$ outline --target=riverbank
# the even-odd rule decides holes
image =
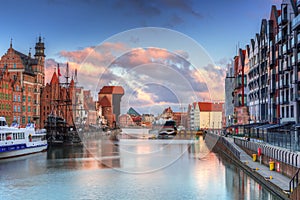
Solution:
[[[271,192],[277,196],[282,199],[290,199],[289,190],[289,183],[290,179],[283,175],[274,171],[270,171],[269,168],[256,162],[254,162],[250,156],[235,144],[232,138],[223,137],[213,134],[207,134],[205,140],[208,145],[215,144],[212,148],[214,151],[226,157],[231,160],[234,164],[238,166],[242,169],[253,178],[261,184],[267,187]]]

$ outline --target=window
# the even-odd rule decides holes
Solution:
[[[22,124],[25,124],[25,116],[22,116]]]
[[[294,115],[294,106],[292,104],[291,109],[291,116],[293,119]]]
[[[15,103],[17,98],[15,94],[14,96],[14,102],[15,100]]]
[[[287,106],[286,109],[286,116],[288,119],[289,115],[289,106]]]
[[[14,63],[13,66],[14,69],[16,69],[16,63]]]
[[[26,108],[25,106],[22,106],[22,112],[25,112]]]
[[[32,101],[31,100],[31,97],[29,95],[28,97],[28,102]]]
[[[31,120],[31,117],[29,115],[28,118],[28,124]]]
[[[20,106],[18,106],[18,112],[22,112],[20,110]]]
[[[16,86],[16,91],[19,91],[19,86]]]
[[[18,111],[17,110],[17,106],[15,104],[14,106],[14,112]],[[15,119],[14,118],[14,120],[15,120]]]
[[[31,112],[31,106],[28,106],[28,112]]]
[[[21,102],[20,97],[20,95],[18,95],[18,102]]]
[[[23,103],[24,102],[26,101],[26,97],[24,95],[22,98]]]
[[[282,107],[281,112],[282,110],[281,117],[284,118],[284,107]]]

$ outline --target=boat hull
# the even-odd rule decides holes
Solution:
[[[2,152],[0,152],[0,159],[10,158],[15,157],[22,156],[26,155],[40,152],[48,150],[47,149],[47,144],[43,144],[43,145],[29,147],[21,148],[14,150]]]

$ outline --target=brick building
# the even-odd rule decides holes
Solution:
[[[15,120],[22,126],[26,125],[28,121],[34,121],[39,129],[40,125],[40,91],[44,84],[45,79],[44,68],[45,55],[44,50],[45,50],[44,43],[40,36],[35,46],[35,53],[33,58],[30,52],[26,55],[14,49],[11,41],[10,47],[7,51],[1,58],[0,62],[1,74],[1,82],[0,97],[1,101],[0,112],[2,116],[6,117],[8,124],[11,124]]]
[[[120,86],[105,86],[99,91],[98,96],[98,100],[96,104],[96,108],[98,116],[98,118],[102,120],[101,121],[102,125],[106,125],[109,127],[113,127],[113,123],[115,122],[118,124],[120,112],[120,105],[121,99],[124,94],[124,89]]]
[[[41,93],[41,127],[44,127],[48,116],[50,115],[62,117],[65,121],[66,119],[67,124],[71,126],[74,125],[73,113],[72,106],[74,100],[73,96],[75,89],[75,83],[73,79],[68,83],[61,83],[59,79],[59,75],[58,75],[54,72],[52,77],[50,83],[47,83]]]

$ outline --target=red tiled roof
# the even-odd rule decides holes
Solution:
[[[111,103],[110,102],[106,96],[105,96],[100,100],[99,104],[103,107],[111,107]]]
[[[200,112],[211,112],[213,111],[218,112],[222,112],[223,108],[223,103],[219,103],[203,102],[198,102],[198,107],[199,105]]]
[[[124,89],[120,86],[104,86],[100,91],[98,94],[124,94]]]

